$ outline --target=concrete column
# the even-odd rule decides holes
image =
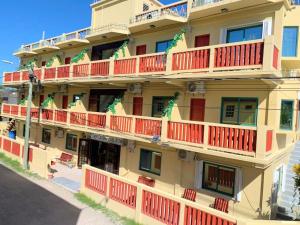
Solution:
[[[274,36],[266,36],[265,38],[264,47],[263,52],[264,50],[263,61],[263,71],[271,71],[276,70],[273,67],[273,56],[275,43],[274,42]]]
[[[141,215],[142,211],[141,213],[142,205],[142,195],[143,193],[141,185],[137,185],[137,189],[136,204],[135,216],[135,220],[137,223],[141,223],[142,222],[141,219]]]
[[[166,74],[171,74],[172,72],[172,62],[173,54],[174,53],[170,52],[169,53],[166,57]]]
[[[112,57],[110,58],[109,71],[109,75],[110,77],[114,75],[114,58]]]
[[[210,53],[209,58],[210,56],[209,61],[209,71],[210,73],[213,72],[214,66],[215,50],[214,52],[215,49],[214,48],[210,48]]]
[[[167,138],[168,126],[168,119],[167,117],[163,117],[162,120],[161,136],[161,142],[167,142]]]
[[[267,131],[270,130],[267,126],[258,126],[257,131],[257,142],[256,147],[257,145],[256,152],[256,158],[263,159],[265,158],[267,151],[266,153],[267,136]]]

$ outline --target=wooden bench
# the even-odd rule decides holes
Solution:
[[[214,209],[227,213],[228,213],[229,201],[223,198],[215,198],[215,200],[213,206]]]
[[[153,179],[142,176],[139,176],[138,180],[138,184],[139,183],[146,185],[150,187],[154,187],[155,185],[155,180]]]
[[[183,194],[182,197],[182,198],[195,202],[196,200],[196,196],[197,194],[195,190],[191,189],[185,189]]]
[[[67,166],[72,168],[74,165],[72,162],[73,158],[73,155],[69,154],[63,152],[59,158],[57,158],[57,161],[61,163],[62,164],[67,165]]]

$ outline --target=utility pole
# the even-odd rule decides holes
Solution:
[[[33,87],[33,83],[35,76],[33,70],[33,68],[30,68],[29,71],[29,88],[27,102],[27,110],[26,117],[25,132],[25,136],[24,151],[23,166],[25,170],[29,169],[28,163],[29,147],[30,126],[31,124],[31,111],[32,97]]]

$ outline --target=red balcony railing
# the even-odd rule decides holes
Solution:
[[[142,56],[140,57],[139,70],[140,73],[157,72],[159,72],[166,71],[167,59],[167,55],[165,54],[156,54],[158,55]]]
[[[17,105],[12,105],[10,110],[12,111],[10,113],[15,116],[18,116],[19,112],[19,106]]]
[[[175,140],[183,142],[194,143],[199,144],[203,144],[204,138],[204,125],[195,123],[181,122],[173,122],[169,121],[168,124],[168,139]]]
[[[23,71],[22,74],[22,81],[28,81],[29,79],[29,72],[27,71]]]
[[[73,68],[73,77],[79,78],[80,77],[88,77],[89,75],[89,64],[81,64],[79,65],[74,65]]]
[[[11,82],[12,80],[12,73],[5,73],[4,76],[4,82]]]
[[[54,118],[54,114],[53,110],[47,109],[42,109],[42,120],[47,121],[52,121]]]
[[[132,123],[133,119],[132,117],[118,116],[111,116],[110,123],[110,129],[114,131],[129,133],[131,132],[132,128]]]
[[[74,125],[85,126],[87,121],[87,114],[85,113],[71,112],[70,115],[70,124]]]
[[[60,79],[65,79],[70,77],[70,66],[68,65],[69,66],[58,67],[57,70],[57,78]]]
[[[67,119],[68,111],[55,110],[55,122],[66,124],[67,123]]]
[[[91,170],[86,170],[85,179],[85,186],[90,189],[100,194],[105,195],[107,192],[107,176],[104,175]]]
[[[149,136],[161,136],[162,121],[154,119],[136,118],[135,127],[135,134]]]
[[[136,58],[130,58],[128,59],[115,60],[114,63],[114,73],[115,75],[130,74],[135,74],[136,72]]]
[[[55,79],[56,75],[56,68],[46,68],[44,72],[44,79],[47,80],[51,80]]]
[[[105,128],[106,124],[106,114],[98,114],[88,113],[88,124],[87,122],[88,127],[95,128]]]
[[[91,64],[91,76],[108,76],[109,74],[109,61],[103,61],[105,62],[99,61],[101,62],[96,62]]]
[[[20,81],[21,77],[21,73],[19,72],[13,72],[13,81],[16,81],[14,82],[19,81]]]

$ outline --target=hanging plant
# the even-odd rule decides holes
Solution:
[[[27,97],[23,99],[22,98],[19,102],[19,106],[20,105],[24,106],[25,105],[27,100],[28,100],[28,97]]]
[[[54,97],[52,96],[48,96],[43,102],[41,105],[41,106],[43,109],[48,107],[50,103],[51,104],[52,104],[54,100]]]
[[[48,68],[48,67],[52,67],[53,64],[55,59],[59,59],[58,60],[61,65],[62,62],[61,57],[58,55],[54,55],[56,56],[51,57],[49,61],[47,62],[45,66]]]
[[[34,66],[37,60],[35,57],[34,59],[33,59],[29,61],[24,65],[20,65],[18,69],[19,71],[22,70],[27,70],[31,68],[34,68]]]
[[[119,51],[121,50],[124,58],[125,56],[125,49],[128,45],[128,41],[124,41],[124,43],[115,51],[113,55],[115,60],[117,60],[119,57]]]
[[[116,114],[116,107],[115,109],[116,105],[117,105],[121,102],[122,98],[123,97],[119,97],[115,98],[113,102],[112,101],[112,105],[111,103],[107,108],[107,112],[111,112],[112,114]]]
[[[89,50],[90,49],[86,48],[81,51],[81,52],[71,59],[71,63],[77,63],[81,60],[83,60],[85,56]]]
[[[177,46],[178,41],[183,40],[183,36],[186,32],[186,29],[181,29],[181,30],[177,35],[176,33],[170,45],[166,50],[165,53],[168,54],[169,54],[170,50],[175,47]]]
[[[176,101],[177,101],[180,94],[178,93],[180,92],[176,92],[173,97],[169,100],[168,105],[163,111],[162,116],[163,114],[163,117],[167,116],[170,121],[171,117],[173,109],[174,106]]]

